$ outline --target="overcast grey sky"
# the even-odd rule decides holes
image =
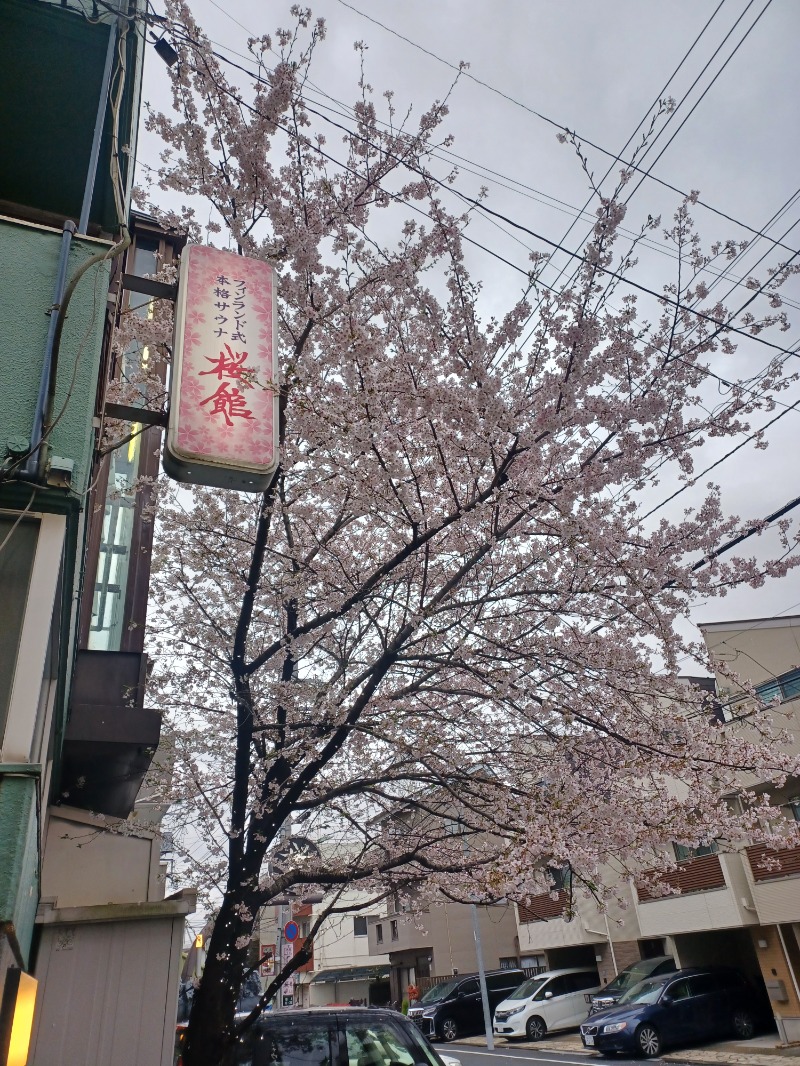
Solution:
[[[449,90],[459,60],[472,64],[452,96],[447,128],[456,136],[452,151],[465,158],[458,186],[472,196],[482,184],[489,188],[489,205],[545,237],[579,249],[589,226],[574,217],[590,192],[573,151],[557,142],[555,124],[573,129],[613,154],[621,151],[660,93],[674,97],[680,106],[644,164],[654,176],[682,190],[698,189],[704,202],[758,232],[789,204],[719,289],[726,292],[778,238],[794,250],[800,241],[800,177],[798,141],[800,2],[792,0],[468,0],[316,0],[311,11],[326,20],[329,35],[318,51],[311,76],[319,104],[335,107],[322,93],[351,105],[356,98],[357,62],[353,41],[367,42],[367,75],[377,94],[392,88],[399,113],[411,105],[417,114]],[[768,433],[769,450],[743,449],[711,474],[723,486],[726,508],[743,516],[763,516],[800,493],[797,454],[800,437],[800,410],[788,411]],[[242,63],[248,37],[290,24],[289,3],[265,4],[249,0],[192,0],[194,15],[221,51]],[[756,590],[743,590],[694,609],[691,621],[733,620],[800,612],[799,573]],[[502,311],[519,291],[523,276],[487,253],[470,250],[471,270],[484,281],[487,311]],[[529,249],[551,250],[533,237],[476,218],[469,235],[524,269]],[[648,177],[632,198],[626,223],[636,230],[650,213],[669,219],[680,198]],[[755,375],[774,353],[759,343],[744,341],[734,358],[719,357],[713,369],[727,377]],[[693,212],[705,242],[750,236],[745,229],[698,205]],[[636,280],[656,288],[671,277],[671,259],[654,250],[642,253]],[[146,63],[144,99],[166,108],[169,102],[165,69],[151,50]],[[789,308],[792,331],[770,337],[789,348],[800,344],[800,311]],[[139,163],[157,164],[158,141],[143,132],[139,147]],[[706,447],[696,463],[699,471],[730,448],[730,444]],[[612,160],[588,147],[590,163],[599,178]],[[556,255],[545,280],[552,282],[567,259]],[[740,287],[729,297],[732,307],[746,302],[748,292]],[[800,385],[780,397],[786,405],[800,399]],[[725,395],[712,383],[707,398],[718,403]],[[672,506],[682,508],[693,500],[688,490]],[[664,498],[676,487],[667,480],[657,490]],[[789,293],[800,307],[800,285]],[[760,415],[752,424],[761,425],[775,415]],[[767,263],[780,257],[773,247]]]

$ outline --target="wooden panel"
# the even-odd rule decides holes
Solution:
[[[764,845],[757,845],[746,849],[753,877],[756,882],[772,880],[800,874],[800,847],[790,848],[778,851],[771,849]],[[773,868],[764,868],[759,865],[766,858],[770,859],[772,864],[779,864]]]
[[[563,891],[558,893],[557,899],[553,899],[549,893],[545,893],[532,897],[528,905],[519,904],[519,923],[524,924],[561,917],[565,908],[567,896]]]
[[[660,881],[683,894],[722,888],[726,886],[719,855],[708,855],[692,859],[679,865],[677,869],[667,874],[660,875]],[[664,898],[637,881],[636,885],[639,901],[644,902]]]

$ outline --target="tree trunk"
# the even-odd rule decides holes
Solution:
[[[200,985],[192,1004],[183,1059],[184,1066],[227,1066],[232,1063],[235,1048],[234,1017],[248,948],[235,948],[236,939],[252,933],[253,920],[245,921],[235,912],[233,901],[226,892],[209,944],[205,967]]]

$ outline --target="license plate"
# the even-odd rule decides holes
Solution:
[[[584,1041],[586,1046],[594,1046],[594,1036],[590,1035],[584,1035]]]

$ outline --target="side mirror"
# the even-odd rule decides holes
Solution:
[[[548,1000],[553,998],[553,993],[550,991],[545,991],[544,996],[545,1000]]]
[[[661,1004],[667,1006],[673,1003],[673,998],[670,994],[666,993],[660,999]]]

